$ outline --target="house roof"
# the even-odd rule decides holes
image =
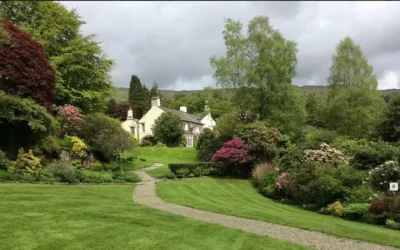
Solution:
[[[166,112],[171,113],[178,116],[182,121],[191,122],[191,123],[202,124],[200,121],[202,117],[201,118],[201,114],[191,114],[177,110],[164,107],[162,107],[160,106],[159,108]]]

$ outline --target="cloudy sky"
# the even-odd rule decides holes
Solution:
[[[226,53],[222,35],[225,17],[240,20],[246,27],[249,20],[258,15],[268,15],[274,28],[279,30],[285,38],[296,42],[298,46],[298,55],[297,76],[292,80],[295,85],[325,85],[333,53],[338,42],[346,36],[351,36],[355,43],[359,44],[378,77],[380,89],[400,88],[400,2],[193,2],[91,2],[62,2],[68,9],[75,8],[87,23],[82,29],[83,34],[98,34],[97,40],[102,42],[105,52],[117,62],[112,74],[113,79],[117,87],[128,87],[132,73],[138,75],[141,80],[149,86],[156,80],[161,89],[186,90],[199,89],[214,84],[213,72],[208,59],[214,55],[222,56]]]

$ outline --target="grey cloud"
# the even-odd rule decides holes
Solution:
[[[265,15],[269,17],[272,25],[288,39],[295,41],[298,45],[298,57],[297,76],[292,82],[297,85],[316,84],[326,84],[332,56],[339,41],[349,35],[360,45],[382,82],[382,86],[396,85],[396,80],[400,79],[400,30],[397,26],[400,22],[400,3],[390,2],[219,2],[61,2],[68,8],[76,7],[80,14],[87,23],[82,29],[84,34],[96,33],[107,54],[117,62],[112,74],[116,86],[128,86],[131,75],[136,74],[149,86],[155,80],[162,89],[198,89],[214,83],[212,76],[213,72],[208,59],[214,55],[221,56],[226,52],[222,36],[224,25],[224,18],[231,18],[242,21],[245,27],[250,19],[258,15]]]

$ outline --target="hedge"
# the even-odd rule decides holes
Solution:
[[[221,174],[221,165],[217,163],[213,162],[199,162],[195,163],[173,163],[168,165],[170,170],[176,177],[181,178],[193,176],[198,177],[200,176],[219,175]]]

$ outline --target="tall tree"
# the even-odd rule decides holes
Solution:
[[[324,122],[326,127],[337,131],[338,133],[358,138],[368,137],[375,128],[380,119],[385,106],[383,98],[377,89],[377,79],[373,72],[373,68],[364,56],[360,47],[354,44],[351,38],[347,37],[337,45],[332,65],[330,69],[330,75],[328,79],[329,86],[327,102],[324,114],[325,114]]]
[[[82,24],[85,24],[75,10],[68,10],[60,3],[55,2],[25,1],[20,2],[14,1],[1,1],[0,6],[0,16],[9,20],[22,30],[30,34],[36,40],[40,42],[44,46],[46,55],[56,72],[56,96],[55,103],[59,105],[72,104],[80,108],[85,112],[93,112],[105,109],[105,101],[112,87],[110,72],[114,63],[103,52],[101,47],[98,43],[94,41],[94,35],[84,36],[78,32]]]
[[[248,26],[248,33],[244,35],[242,23],[227,18],[223,35],[227,51],[225,57],[218,58],[214,57],[210,59],[212,67],[215,69],[214,77],[217,81],[217,84],[224,88],[232,89],[234,93],[233,100],[236,105],[240,110],[247,109],[259,114],[261,119],[268,119],[273,125],[278,127],[286,133],[291,133],[300,128],[304,120],[305,112],[297,91],[291,84],[291,80],[295,74],[295,69],[297,60],[296,55],[297,51],[295,42],[285,40],[283,36],[278,31],[273,29],[269,22],[269,18],[264,16],[260,16],[252,19]]]
[[[54,98],[55,82],[54,84],[55,73],[49,62],[45,56],[43,46],[36,41],[32,39],[30,35],[23,32],[8,21],[4,20],[0,20],[0,25],[3,33],[8,35],[9,42],[0,44],[0,89],[9,94],[24,97],[32,98],[37,103],[47,108],[48,111],[53,111],[52,107]]]
[[[155,138],[168,146],[172,147],[174,146],[178,146],[181,139],[184,133],[183,124],[179,117],[170,113],[163,113],[160,117],[156,119],[152,127],[152,130]]]
[[[141,103],[142,111],[142,117],[149,109],[150,111],[151,105],[151,98],[152,98],[149,90],[145,84],[143,84],[142,87]]]
[[[160,92],[158,88],[158,84],[155,82],[153,82],[152,88],[150,90],[150,98],[154,97],[158,97],[162,98],[160,96]]]
[[[305,103],[305,105],[307,116],[306,122],[310,125],[317,126],[321,126],[320,115],[320,104],[317,98],[315,93],[309,93],[307,97]]]
[[[134,117],[138,119],[142,117],[141,101],[142,85],[138,76],[134,75],[132,75],[130,83],[128,100],[132,107],[133,115]]]
[[[392,94],[390,100],[387,111],[386,112],[384,116],[384,120],[377,126],[378,133],[382,138],[383,140],[391,142],[397,142],[400,138],[400,93],[395,93],[397,94]]]

